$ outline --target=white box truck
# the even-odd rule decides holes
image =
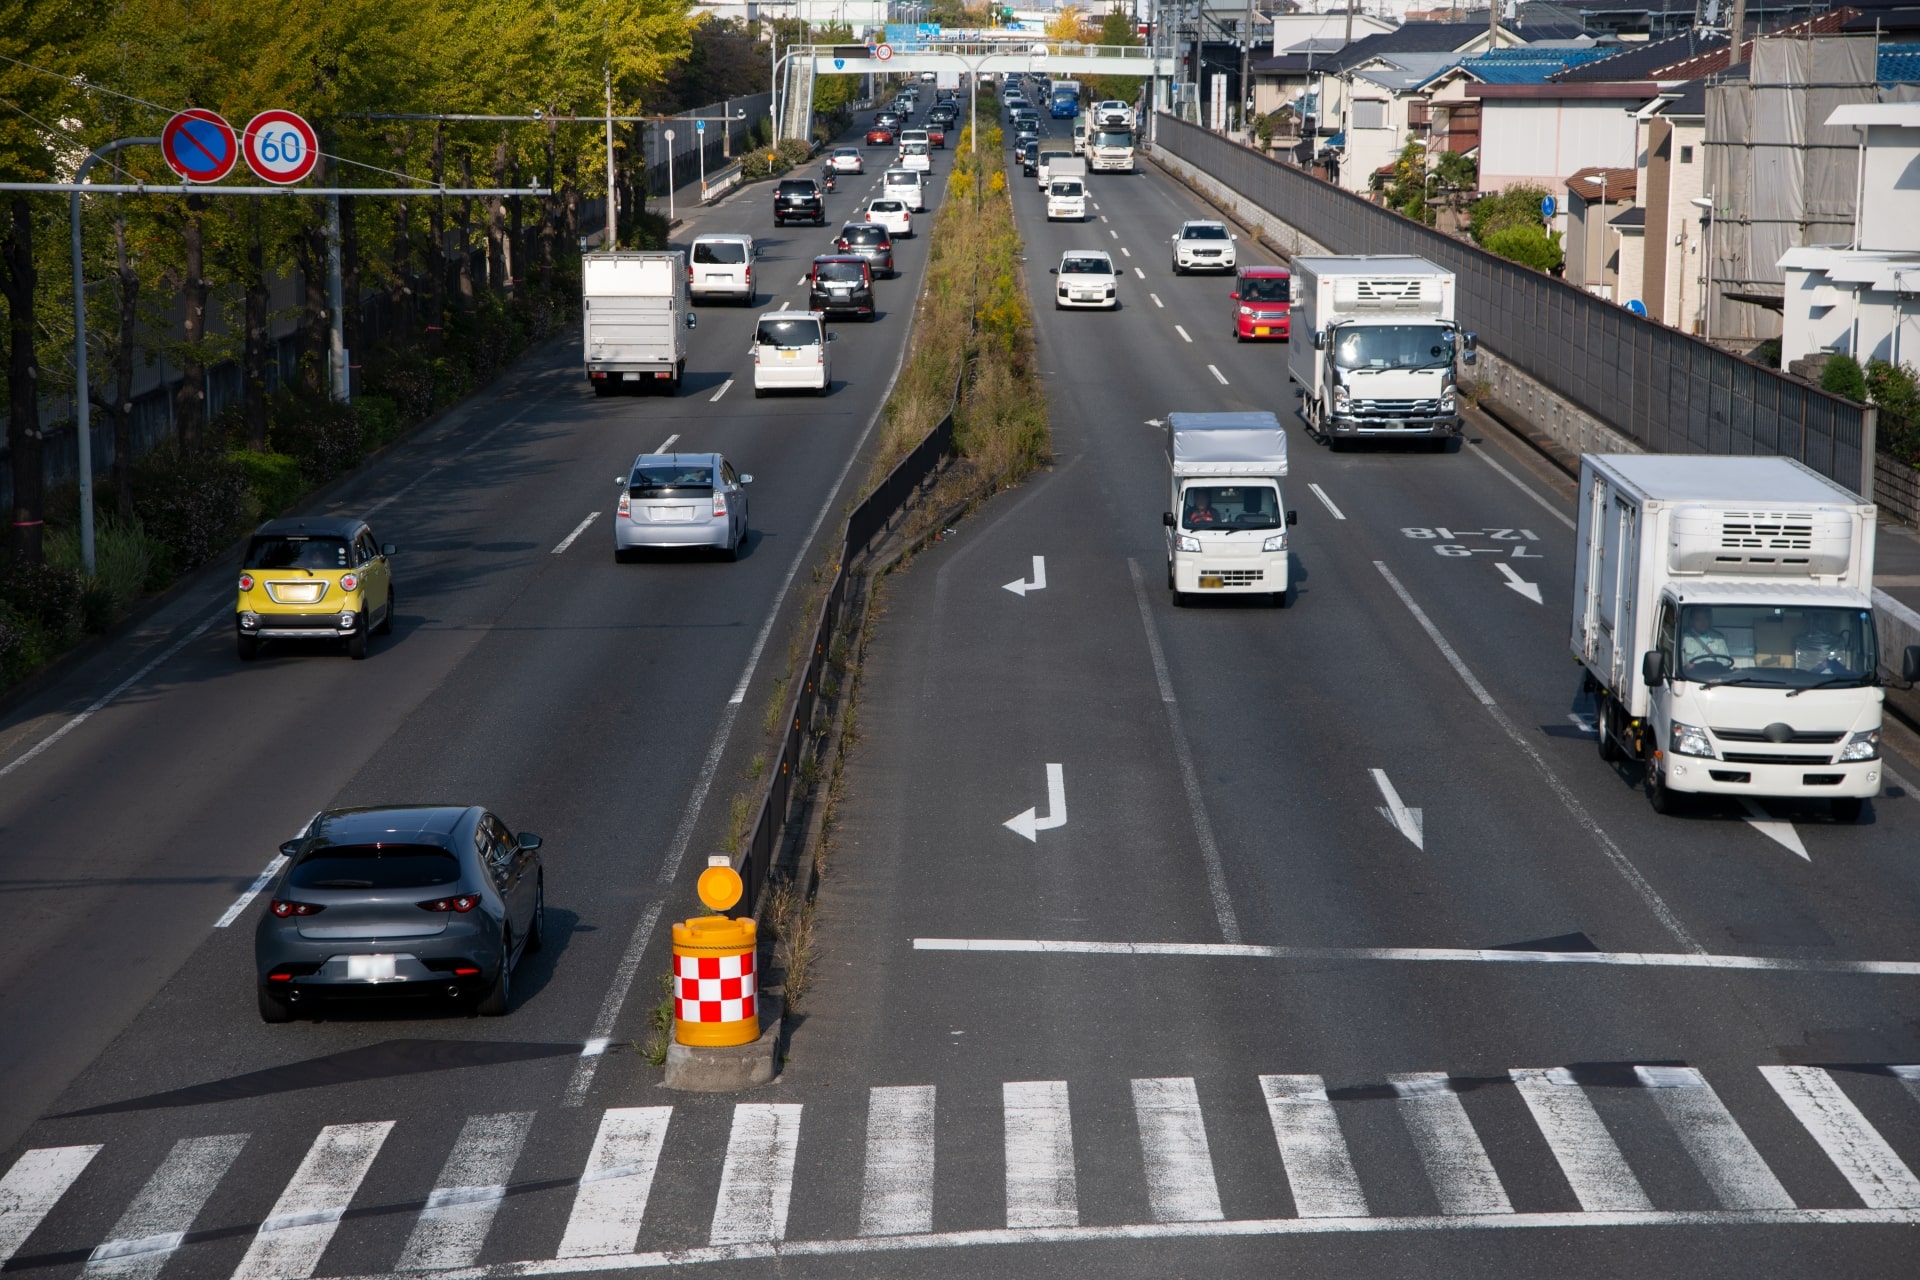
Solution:
[[[1132,173],[1135,169],[1135,136],[1131,127],[1099,126],[1089,134],[1085,150],[1091,169],[1098,172]]]
[[[584,353],[587,375],[596,394],[609,396],[625,386],[664,385],[671,394],[678,391],[687,359],[686,333],[698,323],[689,301],[687,267],[682,252],[677,251],[591,252],[582,258]]]
[[[1835,820],[1851,823],[1881,787],[1880,735],[1883,702],[1871,590],[1875,545],[1875,506],[1793,460],[1774,457],[1666,455],[1584,455],[1581,462],[1571,644],[1595,699],[1600,754],[1607,762],[1641,761],[1654,809],[1671,813],[1683,794],[1828,800]],[[1920,646],[1902,658],[1907,680],[1920,668]]]
[[[1421,258],[1396,255],[1297,256],[1292,259],[1291,334],[1288,371],[1304,401],[1300,413],[1310,433],[1337,450],[1354,438],[1428,438],[1441,448],[1452,448],[1463,427],[1458,407],[1457,363],[1474,363],[1475,335],[1460,333],[1455,322],[1455,279],[1452,272]]]
[[[1175,413],[1169,413],[1166,426],[1171,509],[1163,514],[1168,558],[1168,585],[1177,606],[1204,595],[1263,594],[1283,608],[1293,600],[1287,528],[1297,523],[1297,512],[1285,509],[1281,482],[1288,472],[1286,435],[1275,414],[1263,412]]]

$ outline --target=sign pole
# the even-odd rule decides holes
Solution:
[[[614,162],[613,117],[610,68],[605,69],[606,121],[606,161],[608,190],[606,197],[606,226],[602,249],[608,251],[617,250],[617,219]]]
[[[674,220],[674,194],[673,163],[674,159],[673,144],[676,135],[673,129],[669,128],[662,131],[667,145],[667,171],[669,210],[668,218],[669,228]]]

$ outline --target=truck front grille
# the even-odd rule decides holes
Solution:
[[[1202,578],[1219,578],[1223,586],[1250,586],[1263,581],[1264,571],[1260,569],[1222,569],[1204,568],[1199,571]]]
[[[1376,399],[1353,401],[1353,411],[1360,416],[1396,417],[1431,416],[1440,414],[1440,402],[1436,399]]]
[[[1831,757],[1826,755],[1781,754],[1777,755],[1758,753],[1732,752],[1724,752],[1722,757],[1726,762],[1740,764],[1767,764],[1805,766],[1831,764]]]
[[[1843,731],[1794,731],[1783,741],[1794,744],[1831,744],[1839,742],[1844,735]],[[1709,731],[1718,739],[1728,742],[1762,743],[1771,741],[1763,731],[1726,729],[1714,727]]]

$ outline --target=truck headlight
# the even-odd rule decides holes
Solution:
[[[1671,725],[1670,751],[1676,755],[1710,758],[1718,757],[1705,730],[1675,721]]]
[[[1333,405],[1336,410],[1344,410],[1350,407],[1351,398],[1349,390],[1344,387],[1336,387],[1333,391],[1332,397]]]
[[[1441,396],[1439,410],[1444,413],[1452,413],[1456,411],[1457,403],[1455,393],[1450,389]]]
[[[1263,552],[1284,552],[1286,548],[1286,536],[1283,532],[1269,537],[1263,543]]]
[[[1183,534],[1177,536],[1176,547],[1178,551],[1197,553],[1201,551],[1200,541],[1195,537]]]
[[[1880,730],[1861,731],[1852,735],[1838,757],[1839,762],[1853,762],[1879,759]]]

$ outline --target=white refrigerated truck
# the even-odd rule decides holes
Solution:
[[[1163,514],[1168,558],[1168,586],[1177,605],[1197,595],[1265,594],[1282,608],[1292,602],[1287,527],[1297,523],[1297,513],[1285,509],[1281,482],[1288,472],[1286,436],[1275,414],[1265,412],[1170,413],[1166,424],[1171,509]]]
[[[682,252],[676,251],[592,252],[582,258],[584,350],[586,373],[596,394],[610,395],[624,386],[664,385],[670,393],[678,393],[687,358],[686,333],[697,325],[688,294],[687,266]]]
[[[1462,430],[1457,391],[1457,362],[1474,363],[1474,335],[1460,333],[1455,321],[1455,278],[1452,272],[1421,258],[1396,255],[1296,256],[1291,261],[1292,294],[1288,373],[1302,394],[1301,415],[1310,433],[1337,449],[1354,438],[1428,438],[1445,448]]]
[[[1603,760],[1640,760],[1654,808],[1671,813],[1682,793],[1827,800],[1837,821],[1852,822],[1883,784],[1880,751],[1883,695],[1871,593],[1875,542],[1875,506],[1797,462],[1785,458],[1675,455],[1584,455],[1581,462],[1571,644],[1596,698],[1596,724]],[[1920,646],[1902,656],[1907,680],[1920,668]]]

